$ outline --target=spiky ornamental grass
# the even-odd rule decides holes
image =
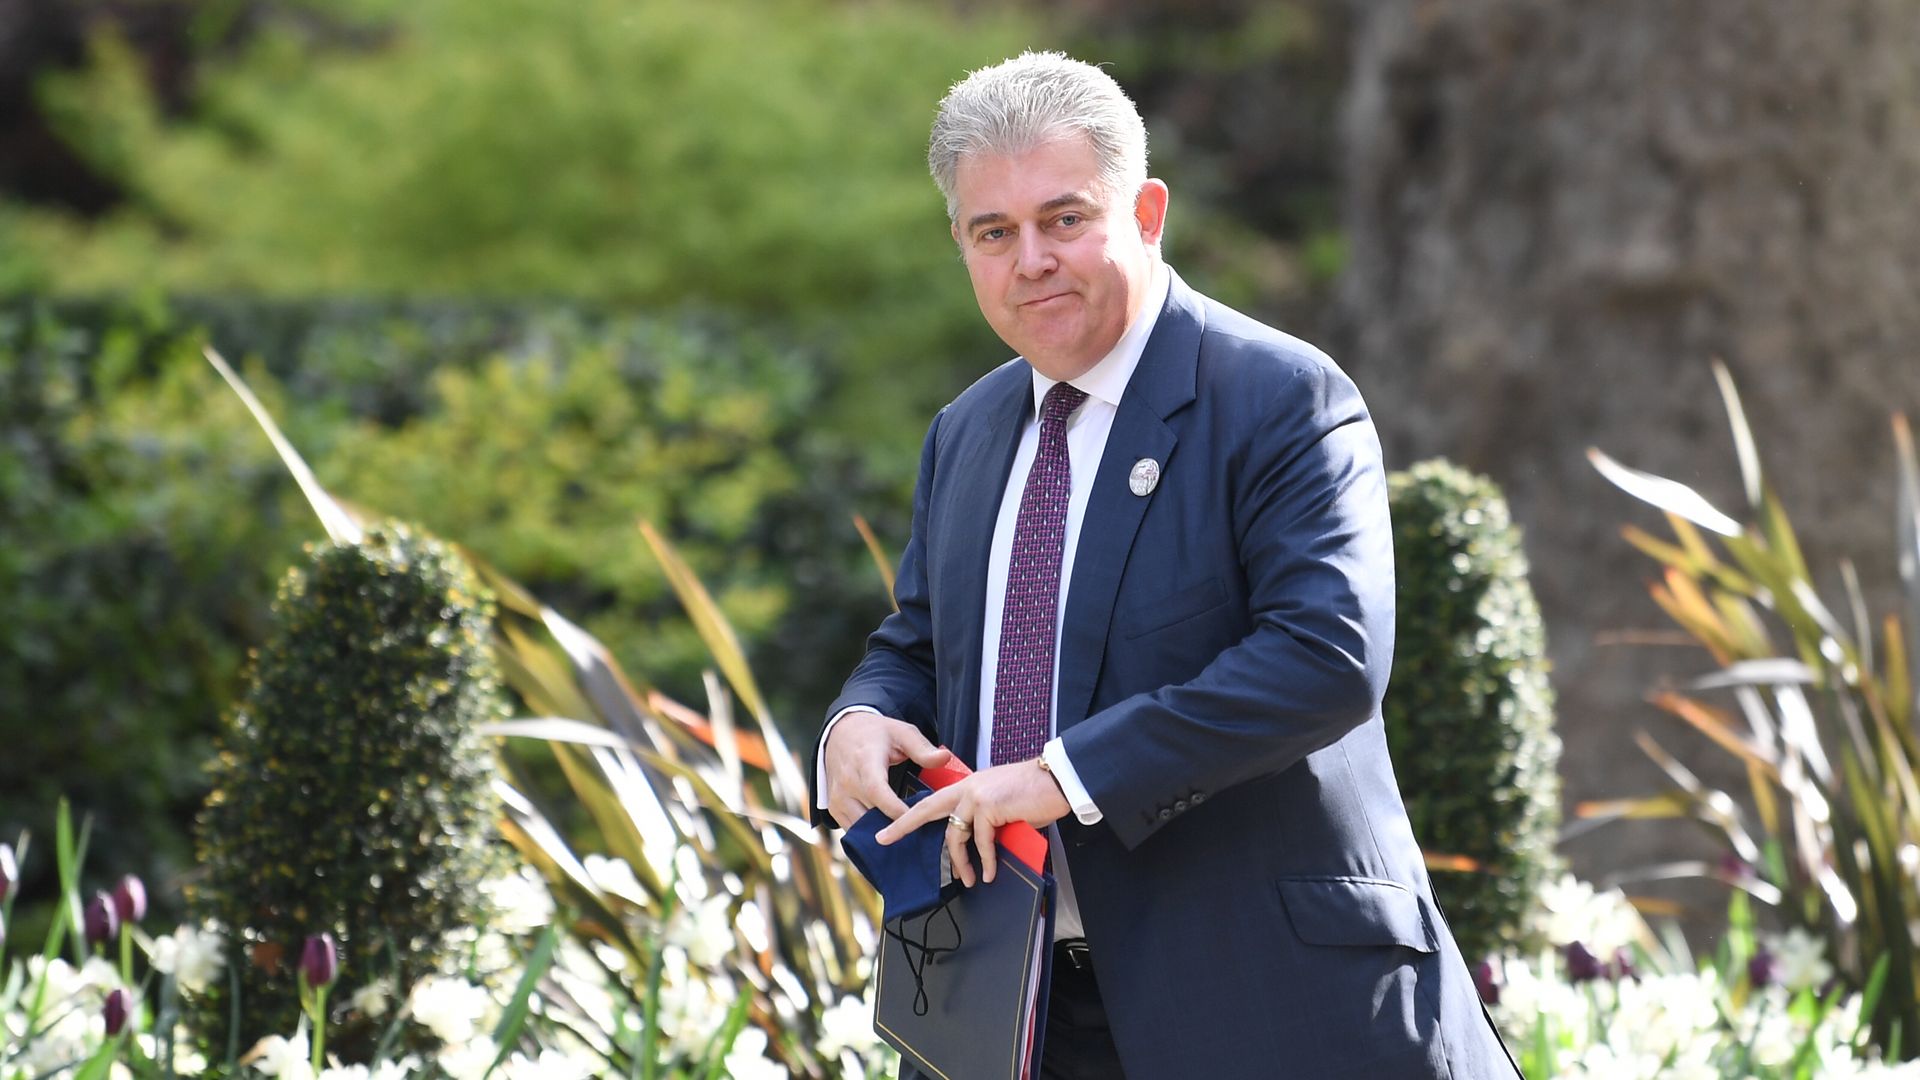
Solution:
[[[1560,818],[1557,737],[1541,614],[1527,579],[1528,565],[1503,496],[1491,481],[1438,459],[1390,476],[1389,495],[1395,538],[1398,613],[1394,665],[1383,711],[1393,760],[1417,839],[1429,854],[1464,856],[1479,869],[1437,869],[1433,885],[1464,955],[1471,962],[1523,942],[1522,916],[1558,863],[1554,850]]]
[[[199,821],[198,846],[205,879],[189,896],[196,915],[216,920],[226,938],[229,971],[238,973],[242,1050],[260,1036],[293,1032],[299,1011],[296,972],[303,941],[325,931],[336,935],[344,956],[336,1003],[380,975],[395,974],[401,988],[442,965],[450,931],[474,925],[483,915],[479,882],[496,857],[490,849],[496,805],[491,750],[476,726],[505,717],[491,642],[494,601],[450,547],[393,522],[370,529],[360,543],[309,547],[310,564],[290,570],[280,587],[267,640],[254,657],[248,686],[226,725],[213,766],[214,788]],[[216,1053],[229,1046],[232,982],[216,986],[196,1010],[196,1027]],[[377,1032],[372,1020],[347,1016],[328,1045],[362,1061]]]

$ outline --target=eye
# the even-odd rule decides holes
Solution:
[[[1076,226],[1082,222],[1083,218],[1077,213],[1068,213],[1062,215],[1058,220],[1058,224],[1066,228],[1071,228]]]
[[[979,234],[978,239],[983,242],[991,242],[1000,240],[1008,235],[1008,230],[1003,227],[995,227],[983,231]]]

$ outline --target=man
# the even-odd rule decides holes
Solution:
[[[926,824],[941,827],[964,882],[974,883],[967,845],[992,877],[994,827],[1021,819],[1049,829],[1061,900],[1043,1074],[1068,1078],[1514,1077],[1435,902],[1391,772],[1379,707],[1392,657],[1393,561],[1379,444],[1356,388],[1320,351],[1192,292],[1159,258],[1170,192],[1146,173],[1145,128],[1131,102],[1106,73],[1058,54],[1030,54],[975,73],[949,91],[934,124],[929,160],[984,318],[1018,354],[939,412],[925,442],[896,602],[829,715],[816,760],[817,803],[844,827],[875,806],[896,820],[878,836],[889,843]],[[890,764],[940,765],[954,752],[976,773],[907,809],[886,785]]]

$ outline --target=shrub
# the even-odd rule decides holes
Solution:
[[[303,1],[254,20],[246,47],[202,60],[189,101],[172,110],[148,87],[139,56],[109,34],[97,36],[83,72],[45,79],[39,95],[58,132],[96,171],[136,197],[94,222],[47,210],[21,210],[0,255],[0,280],[38,280],[66,293],[147,287],[301,295],[560,296],[661,309],[693,302],[773,315],[835,334],[840,368],[866,374],[841,420],[885,433],[909,464],[926,416],[1002,352],[975,311],[924,162],[928,120],[943,90],[973,66],[1015,52],[1034,35],[1029,21],[989,6],[961,16],[938,5],[727,0],[685,5],[589,0],[558,6],[534,0],[358,0],[349,7]],[[899,379],[905,364],[930,378]]]
[[[0,834],[52,835],[51,807],[66,794],[96,822],[92,848],[98,860],[161,884],[174,878],[191,857],[185,827],[205,791],[202,770],[217,710],[236,691],[247,640],[256,639],[273,589],[272,575],[252,570],[259,560],[285,561],[298,552],[270,495],[286,488],[270,457],[226,459],[188,484],[167,473],[187,452],[152,423],[124,423],[103,402],[122,402],[141,370],[191,358],[187,336],[134,309],[122,311],[111,330],[94,330],[33,303],[0,308],[0,548],[0,717],[7,745],[0,757]],[[11,929],[19,943],[36,937],[44,913],[34,904]],[[32,885],[45,887],[44,863],[35,863]],[[217,451],[215,438],[203,434],[195,444]]]
[[[227,348],[325,481],[343,496],[466,543],[604,640],[627,668],[683,698],[701,700],[704,657],[633,525],[643,514],[676,538],[732,620],[750,636],[776,710],[789,718],[810,714],[800,703],[827,700],[887,601],[848,519],[865,509],[882,535],[904,534],[904,499],[894,500],[853,447],[865,434],[821,419],[831,387],[813,356],[764,325],[689,313],[666,319],[474,303],[278,302],[182,298],[160,304],[0,302],[0,595],[10,598],[0,637],[0,716],[9,726],[8,752],[0,755],[0,834],[50,828],[46,810],[64,792],[97,822],[98,857],[165,886],[191,861],[185,838],[207,785],[201,767],[222,713],[238,694],[246,650],[263,639],[280,568],[296,560],[313,521],[258,428],[197,353],[203,339]],[[30,940],[40,917],[23,909],[15,939]]]
[[[1558,738],[1555,734],[1542,619],[1527,579],[1528,566],[1505,502],[1493,482],[1436,459],[1391,476],[1389,490],[1395,537],[1398,610],[1395,660],[1384,708],[1389,742],[1416,836],[1430,854],[1465,858],[1474,868],[1455,871],[1442,865],[1433,885],[1463,952],[1470,959],[1486,956],[1520,939],[1520,918],[1557,862],[1553,850],[1559,821]]]
[[[491,645],[494,602],[449,548],[398,525],[382,525],[356,543],[318,546],[306,568],[288,573],[274,606],[273,625],[223,737],[198,838],[205,879],[189,897],[193,909],[221,926],[244,1008],[243,1041],[293,1030],[298,1012],[294,966],[307,936],[331,929],[346,957],[338,999],[376,972],[394,972],[401,986],[442,967],[447,936],[482,915],[479,884],[490,858],[488,840],[495,808],[489,748],[475,726],[504,718]],[[196,1026],[217,1046],[225,1046],[231,989],[215,985],[201,1002]],[[372,1033],[344,1031],[343,1049]]]

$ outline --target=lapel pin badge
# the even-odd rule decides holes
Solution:
[[[1161,469],[1158,462],[1150,458],[1142,458],[1135,463],[1130,473],[1129,482],[1130,489],[1135,496],[1144,497],[1152,493],[1157,487],[1161,474]]]

